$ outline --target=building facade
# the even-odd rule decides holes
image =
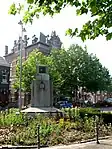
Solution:
[[[28,56],[30,53],[31,52],[35,49],[37,49],[41,52],[46,55],[49,55],[51,51],[53,48],[58,49],[60,49],[62,44],[62,43],[58,35],[57,36],[55,31],[53,31],[50,37],[49,35],[46,36],[42,33],[40,31],[40,36],[38,39],[35,34],[32,38],[32,43],[29,45],[28,43],[29,39],[26,34],[25,36],[24,36],[22,52],[22,61],[26,60]],[[17,40],[14,41],[14,45],[10,53],[8,53],[8,46],[5,46],[5,56],[4,56],[6,61],[10,64],[10,83],[11,81],[10,87],[12,90],[12,86],[16,76],[16,67],[19,55],[20,55],[20,40],[21,40],[19,36],[19,40],[15,41]]]
[[[10,80],[9,82],[10,70],[10,66],[7,62],[3,57],[0,57],[0,106],[6,105],[9,101],[9,95],[10,91],[9,88]]]

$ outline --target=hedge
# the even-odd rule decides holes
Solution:
[[[83,120],[86,115],[88,118],[93,117],[97,116],[96,115],[100,117],[98,118],[102,118],[105,124],[106,123],[107,124],[112,123],[112,113],[110,112],[101,112],[99,109],[95,108],[76,108],[78,109],[74,108],[66,108],[68,109],[63,109],[67,115],[68,114],[70,117],[71,118],[75,118],[73,117],[80,116]]]

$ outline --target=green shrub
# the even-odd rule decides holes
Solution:
[[[80,117],[82,118],[86,117],[84,116],[87,115],[87,117],[95,117],[95,115],[96,115],[103,119],[103,121],[105,124],[112,123],[112,113],[110,112],[101,112],[97,109],[91,108],[80,108],[79,113]]]
[[[100,116],[100,113],[98,109],[90,108],[80,108],[79,110],[79,114],[81,118],[84,118],[86,116],[91,117],[96,115]]]
[[[107,116],[109,117],[111,113],[100,113],[98,110],[90,108],[82,108],[78,109],[72,108],[74,109],[63,109],[65,112],[65,116],[66,114],[67,118],[66,120],[65,117],[59,118],[59,116],[57,120],[53,117],[43,116],[42,114],[38,114],[34,117],[29,118],[25,115],[21,113],[17,114],[18,110],[16,109],[12,109],[9,111],[4,112],[0,113],[0,144],[25,145],[37,145],[37,129],[38,123],[40,126],[40,139],[41,145],[48,146],[52,145],[63,144],[68,144],[71,142],[80,141],[84,139],[94,138],[95,124],[94,117],[95,113],[100,115],[99,124],[101,130],[99,129],[100,132],[100,136],[111,135],[112,131],[112,126],[111,124],[107,125],[104,124],[102,117],[107,121]],[[5,117],[4,115],[5,112]]]
[[[84,119],[86,115],[88,118],[95,117],[95,115],[96,115],[102,118],[104,122],[104,123],[109,124],[107,123],[112,123],[112,113],[108,112],[104,113],[106,112],[100,112],[99,109],[93,108],[66,108],[62,110],[65,112],[66,118],[72,120],[70,119],[74,120],[81,119],[79,118]]]
[[[27,117],[25,116],[26,115],[18,111],[20,110],[17,109],[9,109],[11,110],[1,111],[0,114],[0,126],[4,126],[17,125],[24,124],[25,122]]]

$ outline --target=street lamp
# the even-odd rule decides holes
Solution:
[[[19,95],[18,104],[20,111],[22,107],[22,97],[21,99],[22,95],[21,97],[22,93],[21,95],[22,91],[22,56],[23,42],[23,32],[25,32],[26,31],[24,27],[23,28],[23,24],[21,20],[18,24],[21,26],[21,31],[20,44],[20,74],[19,87]]]

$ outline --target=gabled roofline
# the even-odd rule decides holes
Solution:
[[[25,48],[26,49],[31,47],[35,45],[42,44],[48,47],[49,47],[51,46],[46,43],[44,43],[40,41],[36,42],[38,43],[31,44],[23,48]],[[8,54],[3,56],[4,57],[6,57],[10,55],[14,54],[14,52],[12,52]]]

